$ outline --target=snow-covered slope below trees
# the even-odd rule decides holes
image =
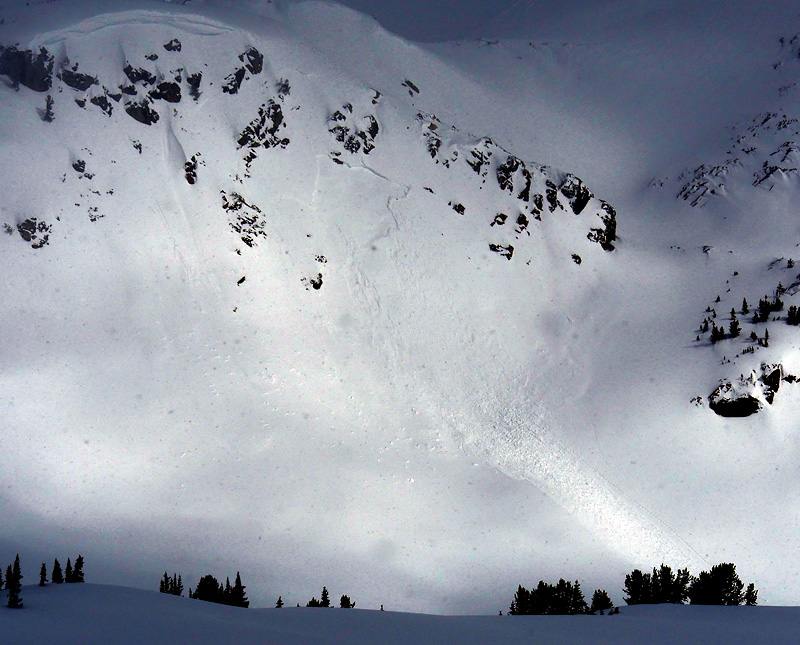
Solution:
[[[193,642],[202,644],[223,642],[252,643],[366,643],[438,643],[515,643],[532,639],[539,643],[653,644],[754,642],[793,643],[800,625],[800,609],[775,607],[711,607],[658,605],[625,607],[615,616],[443,616],[356,609],[297,608],[293,605],[279,609],[241,609],[129,588],[88,584],[23,588],[25,607],[18,611],[4,610],[4,637],[11,642],[52,642],[87,645],[112,642],[121,644]]]
[[[165,567],[196,569],[226,561],[247,572],[254,601],[303,588],[311,572],[332,584],[360,589],[373,607],[389,596],[398,608],[486,611],[523,580],[565,576],[599,588],[631,569],[665,562],[694,569],[730,559],[761,588],[764,602],[790,602],[798,593],[791,540],[797,528],[794,417],[800,404],[800,388],[784,381],[768,404],[762,364],[800,375],[800,330],[781,321],[754,324],[741,315],[743,336],[712,345],[699,328],[705,317],[728,324],[730,312],[786,286],[785,307],[794,304],[795,199],[796,30],[784,16],[734,28],[754,39],[719,51],[719,31],[705,43],[620,37],[573,47],[519,40],[417,45],[389,34],[371,19],[332,3],[120,3],[113,13],[96,13],[91,3],[3,4],[0,13],[2,195],[2,387],[5,432],[0,467],[7,514],[0,539],[10,545],[37,534],[29,560],[68,541],[96,553],[100,572],[131,566],[144,586]],[[745,420],[718,417],[707,404],[720,379],[755,395],[763,410]],[[105,545],[112,530],[140,546]],[[761,338],[769,327],[769,347],[746,340],[752,329]]]

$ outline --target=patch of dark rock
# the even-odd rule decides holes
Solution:
[[[344,149],[352,153],[356,153],[360,150],[361,146],[361,141],[355,136],[351,135],[346,138],[343,145]]]
[[[198,152],[185,162],[185,177],[188,183],[191,185],[195,184],[197,181],[197,170],[198,162],[197,158],[201,154]]]
[[[251,47],[245,52],[239,56],[240,61],[248,60],[245,64],[246,69],[252,74],[260,74],[263,69],[263,63],[264,57],[255,47]]]
[[[518,195],[518,199],[525,202],[529,202],[532,184],[532,176],[530,171],[523,164],[521,172],[525,181],[525,185]]]
[[[200,92],[199,90],[202,79],[202,72],[196,72],[196,73],[188,75],[186,81],[190,88],[189,94],[196,102],[200,96]]]
[[[516,222],[517,226],[516,232],[519,234],[526,230],[529,224],[529,220],[524,213],[520,213],[518,217]]]
[[[471,150],[469,158],[465,159],[466,163],[479,175],[483,175],[483,167],[489,165],[492,152],[488,150],[483,150],[476,148]]]
[[[222,92],[230,94],[237,94],[243,81],[246,72],[245,68],[240,68],[226,77]]]
[[[174,38],[167,43],[163,45],[164,49],[171,52],[180,52],[182,48],[181,42],[176,38]]]
[[[246,280],[246,276],[242,276],[237,282],[238,287],[239,286],[242,285],[245,281]]]
[[[86,163],[84,160],[78,159],[72,165],[73,169],[77,172],[80,173],[84,173],[86,168]]]
[[[123,71],[131,83],[135,84],[140,81],[146,85],[153,85],[156,81],[156,76],[143,68],[134,68],[129,62],[123,69]]]
[[[435,194],[434,190],[431,188],[426,186],[422,187],[427,191],[431,193],[431,194]]]
[[[105,94],[102,95],[95,96],[90,99],[90,102],[98,107],[105,113],[109,116],[111,116],[113,109]]]
[[[141,156],[142,153],[142,145],[140,141],[136,140],[134,141],[133,142],[133,146]]]
[[[281,105],[270,99],[270,101],[259,108],[258,116],[241,132],[237,141],[239,147],[248,147],[252,152],[248,154],[249,160],[246,159],[248,166],[256,156],[252,149],[261,147],[269,149],[279,146],[285,148],[290,142],[288,138],[281,138],[277,136],[278,130],[285,125]]]
[[[20,222],[17,226],[17,230],[24,241],[31,243],[32,248],[37,249],[49,244],[49,237],[52,227],[43,221],[40,221],[36,218],[30,218]]]
[[[130,85],[126,86],[120,86],[120,90],[122,94],[126,95],[133,96],[137,95],[137,91],[135,87],[133,85]]]
[[[81,108],[85,108],[86,104],[86,99],[79,98],[75,98],[75,103]]]
[[[315,258],[316,261],[322,264],[326,264],[327,262],[327,258],[323,255],[316,255]]]
[[[14,231],[13,227],[7,223],[3,223],[3,231],[8,235],[13,235],[13,231]]]
[[[229,223],[232,230],[239,235],[241,240],[250,248],[257,246],[256,239],[260,237],[264,238],[268,237],[265,230],[266,223],[262,211],[258,206],[249,204],[240,194],[234,192],[229,195],[221,190],[223,210],[236,215]]]
[[[315,290],[320,290],[322,286],[323,282],[321,273],[320,272],[316,278],[302,278],[301,281],[306,285],[306,291],[312,288]]]
[[[0,46],[0,75],[5,75],[11,80],[12,86],[17,90],[20,84],[36,92],[47,92],[52,86],[52,74],[54,58],[43,46],[36,55],[30,50],[19,50],[13,46],[8,47]]]
[[[154,53],[153,53],[146,55],[145,58],[150,61],[153,61],[158,60],[158,55]]]
[[[405,79],[402,85],[409,89],[409,96],[413,96],[415,93],[418,94],[420,93],[420,89],[411,81],[409,79]]]
[[[562,184],[560,188],[561,192],[569,201],[574,214],[580,214],[585,208],[593,195],[583,183],[580,179],[570,174]]]
[[[709,407],[718,415],[724,417],[746,417],[758,412],[762,408],[758,399],[750,395],[745,395],[734,399],[722,398],[715,398],[713,392],[709,399]]]
[[[500,225],[500,226],[504,225],[507,219],[508,215],[504,213],[498,213],[495,217],[491,224],[492,227],[496,225]]]
[[[605,228],[592,228],[587,236],[589,240],[599,243],[604,250],[609,251],[613,251],[615,247],[612,243],[616,239],[616,212],[614,208],[604,201],[601,200],[601,206],[602,214],[600,214],[601,220]]]
[[[494,252],[499,254],[511,261],[514,251],[514,246],[510,245],[503,246],[503,245],[489,243],[489,249]]]
[[[151,125],[155,123],[159,120],[159,116],[157,112],[150,107],[146,101],[144,101],[137,103],[133,102],[126,105],[125,110],[127,114],[137,121],[145,125]]]
[[[765,398],[769,405],[773,403],[775,395],[780,388],[781,381],[784,377],[781,363],[773,366],[762,365],[762,369],[763,373],[761,379],[765,386],[764,391]]]
[[[557,194],[557,187],[549,178],[546,182],[546,189],[545,194],[548,204],[549,209],[552,214],[559,205]]]
[[[63,69],[57,76],[63,82],[70,87],[78,91],[86,91],[93,85],[98,84],[98,79],[94,76],[73,71],[69,69]]]
[[[518,170],[521,164],[520,160],[513,156],[509,156],[506,161],[498,167],[496,172],[499,188],[504,191],[513,192],[514,184],[513,177],[514,173]]]
[[[117,93],[108,92],[108,96],[116,102],[120,101],[122,97],[122,93],[121,92]]]
[[[154,99],[161,100],[171,103],[179,103],[181,100],[181,89],[179,83],[169,82],[160,82],[156,88],[148,94]]]
[[[465,214],[466,209],[464,205],[460,203],[449,202],[448,205],[452,207],[454,211],[461,215]]]
[[[571,256],[574,262],[578,265],[580,265],[582,262],[582,258],[577,254],[572,254]]]

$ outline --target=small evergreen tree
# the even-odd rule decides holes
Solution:
[[[306,607],[319,607],[321,606],[320,601],[314,597],[313,596],[311,600],[307,602]]]
[[[754,588],[754,583],[749,583],[747,587],[745,592],[744,599],[745,605],[750,606],[757,606],[757,601],[758,591]]]
[[[4,588],[3,587],[3,581],[2,568],[0,565],[0,589]]]
[[[19,556],[18,553],[14,562],[10,578],[7,574],[8,602],[7,606],[10,608],[23,608],[23,603],[20,595],[21,591],[21,580],[23,577],[20,566]]]
[[[171,581],[166,571],[165,571],[159,585],[159,592],[167,594],[167,593],[171,593],[170,584],[171,586]]]
[[[223,592],[223,601],[222,599],[223,604],[230,605],[232,604],[232,589],[229,581],[229,577],[226,577],[226,581],[225,586]]]
[[[173,587],[172,594],[178,596],[183,596],[184,587],[182,581],[181,575],[179,573],[176,579],[173,575]]]
[[[45,563],[42,563],[40,571],[40,577],[39,586],[45,586],[47,582],[47,576],[46,567]]]
[[[234,585],[231,591],[230,604],[237,607],[248,608],[249,604],[245,591],[245,587],[242,583],[238,570],[237,573]]]
[[[351,601],[348,595],[342,595],[340,599],[340,608],[354,608],[355,606],[355,602],[351,602]]]
[[[789,307],[787,315],[787,324],[792,325],[796,325],[800,324],[800,316],[798,311],[798,307],[794,305]]]
[[[53,565],[52,572],[52,582],[56,584],[60,584],[64,582],[63,572],[60,564],[57,558],[56,558]]]
[[[750,312],[749,311],[749,307],[746,298],[744,298],[742,304],[741,312],[743,316]]]
[[[284,605],[283,601],[281,596],[280,595],[276,603],[275,607],[279,609],[283,607]]]
[[[324,585],[321,593],[320,606],[323,607],[330,607],[330,601],[329,594],[327,589]]]
[[[729,326],[729,334],[731,338],[735,338],[739,336],[741,332],[741,328],[739,323],[737,319],[734,317]]]
[[[198,581],[193,594],[190,591],[190,598],[211,602],[220,603],[224,604],[224,588],[216,579],[213,575],[207,574]]]
[[[8,565],[6,569],[6,574],[5,589],[8,590],[10,589],[10,584],[12,580],[13,572],[13,570],[12,565]]]
[[[84,583],[84,575],[83,570],[84,560],[80,553],[76,560],[73,571],[72,576],[72,582],[77,583]]]
[[[758,337],[755,331],[751,331],[750,338],[750,340],[755,342],[756,341],[758,340]]]
[[[630,573],[626,575],[623,590],[628,595],[624,599],[627,605],[644,604],[648,604],[651,600],[650,594],[651,588],[650,574],[645,574],[640,570],[636,569]]]
[[[66,565],[64,578],[65,583],[73,583],[73,570],[71,562],[69,557]]]
[[[605,590],[597,589],[594,593],[592,597],[590,611],[591,614],[596,614],[597,612],[601,612],[614,607],[613,603]]]

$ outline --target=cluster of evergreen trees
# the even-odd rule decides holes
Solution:
[[[614,606],[605,590],[595,590],[590,607],[586,602],[579,581],[571,582],[566,581],[562,578],[554,585],[540,580],[537,586],[529,590],[520,584],[509,609],[509,615],[570,615],[603,613],[607,610],[613,610]]]
[[[249,601],[245,592],[245,587],[242,583],[239,572],[236,573],[235,585],[231,586],[228,576],[224,585],[218,581],[213,575],[207,574],[200,579],[194,590],[190,588],[189,593],[190,598],[232,606],[245,608],[249,607]],[[182,592],[182,583],[179,576],[170,579],[165,571],[165,575],[160,584],[160,590],[164,589],[163,593],[181,594],[177,592],[179,581]]]
[[[732,563],[720,563],[694,577],[684,568],[675,572],[665,563],[648,574],[637,569],[626,575],[624,583],[625,601],[627,605],[668,603],[677,604],[687,603],[702,605],[756,605],[758,593],[752,582],[745,588]],[[509,609],[509,615],[568,615],[606,613],[618,613],[605,590],[595,590],[590,606],[586,604],[579,581],[572,583],[561,579],[554,585],[540,581],[536,587],[529,590],[520,584]]]
[[[17,554],[14,563],[6,568],[5,581],[4,587],[2,572],[0,569],[0,588],[4,588],[8,593],[8,601],[7,606],[11,608],[22,608],[23,604],[21,596],[21,581],[23,577],[20,565],[19,554]],[[83,569],[84,563],[84,558],[80,554],[76,559],[74,567],[68,557],[66,569],[63,572],[57,557],[54,561],[52,572],[52,582],[58,584],[65,583],[84,583],[84,577]],[[41,564],[39,586],[44,586],[48,583],[46,564]]]
[[[644,573],[638,569],[625,576],[625,604],[655,604],[662,603],[683,604],[688,600],[690,604],[707,605],[756,605],[758,593],[752,582],[745,589],[733,563],[721,563],[712,567],[710,571],[703,571],[696,577],[692,576],[687,569],[680,569],[676,572],[664,564],[658,569],[654,568],[652,574]]]
[[[173,595],[182,596],[184,589],[181,576],[178,574],[173,574],[172,578],[169,577],[166,570],[159,586],[159,592]]]

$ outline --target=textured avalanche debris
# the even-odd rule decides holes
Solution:
[[[5,75],[11,80],[13,87],[17,88],[21,85],[38,92],[48,91],[52,86],[52,74],[54,58],[43,46],[36,55],[30,50],[18,50],[15,46],[8,47],[0,46],[0,75]]]
[[[42,220],[35,218],[29,218],[17,224],[17,230],[24,241],[31,243],[31,247],[35,249],[41,248],[49,243],[49,235],[53,227]]]
[[[331,115],[328,120],[329,131],[336,141],[342,144],[344,150],[353,154],[362,151],[367,155],[375,149],[375,140],[380,130],[376,117],[370,113],[359,117],[355,117],[353,105],[348,103]]]
[[[246,76],[247,72],[254,75],[262,73],[263,68],[263,56],[255,47],[251,47],[242,54],[239,55],[239,60],[243,62],[244,66],[240,67],[226,77],[222,92],[230,94],[237,94]]]
[[[256,238],[267,238],[265,229],[266,223],[263,213],[258,206],[247,203],[240,194],[233,192],[228,195],[225,191],[221,191],[223,209],[234,216],[229,222],[231,228],[249,248],[257,246]]]

